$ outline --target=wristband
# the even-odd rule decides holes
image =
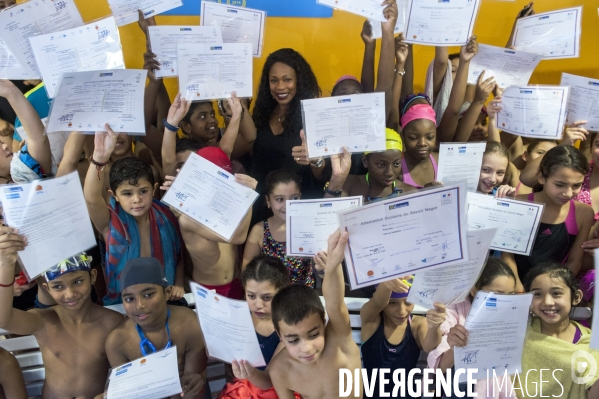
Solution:
[[[405,69],[401,71],[399,71],[396,69],[395,68],[395,72],[400,75],[402,76],[405,75]]]
[[[109,164],[110,162],[110,160],[106,161],[105,163],[101,163],[94,160],[92,155],[89,158],[89,162],[94,165],[96,166],[97,171],[98,179],[101,180],[100,176],[100,172],[101,172],[104,170],[105,166]]]
[[[163,123],[164,127],[168,130],[172,132],[178,132],[179,128],[169,124],[167,121],[167,118],[164,118]]]
[[[13,282],[9,284],[0,284],[0,287],[5,288],[11,287],[15,284],[15,280],[16,280],[13,276]]]
[[[341,197],[342,193],[343,193],[342,190],[336,191],[329,190],[330,181],[329,183],[328,181],[324,187],[324,192],[335,197]]]

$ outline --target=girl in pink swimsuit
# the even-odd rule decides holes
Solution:
[[[594,174],[599,174],[599,169],[595,170],[594,166],[599,160],[599,139],[596,132],[590,135],[591,149],[590,147],[591,155],[591,160],[588,171],[585,176],[581,189],[579,193],[574,199],[575,201],[583,203],[588,205],[593,206],[592,201],[592,190],[598,187],[591,187],[591,180]],[[594,216],[595,221],[599,220],[599,212],[596,212]],[[593,207],[595,211],[598,207]]]
[[[403,182],[417,188],[421,188],[427,184],[435,181],[437,174],[437,167],[438,153],[433,152],[436,142],[436,117],[435,112],[426,98],[421,95],[406,97],[402,110],[401,124],[402,128],[402,135],[405,151],[402,161],[402,168]]]

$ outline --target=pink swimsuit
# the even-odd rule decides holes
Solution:
[[[404,183],[417,188],[423,188],[423,186],[421,186],[414,182],[408,170],[407,164],[405,160],[405,158],[402,158],[401,164],[403,177],[403,181]],[[436,181],[436,179],[438,166],[432,154],[429,154],[430,159],[433,166],[434,172],[434,177]]]
[[[589,169],[585,177],[581,189],[578,195],[574,199],[575,201],[586,204],[592,206],[592,201],[590,183],[591,176],[593,172],[594,164],[591,160],[589,167]],[[599,220],[599,212],[594,215],[594,221]]]

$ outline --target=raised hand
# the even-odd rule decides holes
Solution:
[[[167,117],[167,123],[173,126],[178,126],[182,120],[188,112],[192,102],[187,101],[179,92],[175,98],[169,109]]]
[[[155,72],[156,70],[160,70],[161,65],[156,59],[156,54],[152,53],[149,43],[149,41],[147,41],[146,49],[146,53],[144,53],[144,64],[143,69],[148,70],[148,78],[152,81],[159,81],[163,78],[157,78]]]
[[[239,98],[237,97],[236,92],[232,92],[230,97],[227,98],[228,105],[231,110],[231,118],[233,119],[237,118],[241,118],[241,116],[243,111],[243,107]]]
[[[94,146],[93,159],[98,163],[104,163],[108,161],[116,145],[118,135],[112,130],[108,124],[105,124],[106,131],[103,132],[101,131],[96,132],[94,140]]]
[[[350,171],[352,163],[351,159],[351,155],[348,151],[346,147],[342,147],[342,153],[332,155],[330,159],[332,170],[332,176],[341,177],[347,177]]]
[[[341,232],[338,228],[328,239],[327,260],[325,270],[337,268],[336,267],[343,261],[345,253],[345,249],[347,245],[349,237],[349,233],[346,231]]]
[[[460,62],[468,62],[478,53],[478,49],[477,36],[472,36],[466,45],[461,47],[460,54]]]
[[[385,286],[393,292],[402,293],[406,293],[410,290],[410,286],[401,280],[406,280],[406,281],[412,278],[414,276],[403,276],[405,277],[394,279],[395,280],[390,280],[383,283]]]
[[[366,20],[363,25],[361,33],[361,37],[363,41],[366,46],[372,45],[375,43],[375,39],[373,38],[372,27],[369,21],[370,20]]]
[[[253,178],[250,176],[243,174],[235,174],[236,182],[240,184],[253,190],[255,190],[257,186],[257,180]]]
[[[194,397],[200,393],[205,384],[203,377],[199,374],[195,373],[186,373],[180,378],[180,382],[184,392],[181,393],[181,397],[186,397],[184,396],[190,395],[190,397]]]
[[[300,146],[294,146],[292,149],[292,156],[296,162],[300,165],[308,165],[309,163],[308,154],[305,135],[303,128],[300,132],[300,135],[302,142]]]
[[[467,340],[469,333],[464,326],[458,324],[450,328],[447,338],[447,342],[452,348],[456,346],[459,347],[463,347],[467,345]]]
[[[487,106],[487,112],[490,120],[494,120],[499,112],[502,110],[501,104],[503,99],[499,96],[493,99]]]
[[[395,50],[396,64],[405,64],[409,52],[409,48],[408,44],[404,42],[405,38],[404,33],[400,33],[395,39]]]
[[[485,75],[486,71],[482,71],[478,79],[475,94],[475,100],[482,101],[482,102],[486,101],[489,96],[495,87],[496,83],[493,76],[485,79]]]
[[[446,319],[446,306],[441,303],[434,303],[433,305],[435,309],[428,310],[426,314],[427,323],[429,328],[438,328]]]
[[[24,250],[27,245],[27,238],[19,234],[18,230],[7,226],[0,226],[0,267],[5,267],[14,268],[18,259],[17,252]]]
[[[382,6],[386,6],[383,11],[383,14],[386,20],[387,21],[382,23],[382,29],[388,31],[394,32],[398,17],[398,9],[396,0],[385,0],[382,4]]]
[[[580,120],[582,121],[577,121],[572,124],[567,126],[564,130],[563,139],[562,144],[569,145],[574,145],[575,142],[579,140],[584,141],[588,138],[589,133],[583,126],[588,122],[584,120]]]
[[[148,27],[151,26],[156,26],[156,22],[154,17],[151,17],[147,19],[145,17],[142,10],[138,10],[138,11],[139,16],[138,25],[146,37],[147,38],[149,37],[148,32]]]
[[[239,379],[248,379],[254,375],[257,369],[255,368],[245,360],[234,360],[232,363],[232,368],[234,376]]]

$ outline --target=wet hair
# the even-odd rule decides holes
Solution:
[[[180,138],[182,139],[177,139],[175,153],[179,153],[187,151],[189,151],[195,152],[206,146],[202,142],[188,138]]]
[[[314,289],[302,284],[294,284],[281,289],[274,297],[271,304],[272,312],[272,321],[277,332],[280,332],[279,322],[282,321],[288,325],[295,325],[314,313],[318,314],[324,324],[325,318],[325,311],[321,301]]]
[[[512,270],[505,262],[498,258],[490,256],[487,261],[475,285],[476,290],[480,290],[484,287],[490,285],[496,278],[504,276],[513,279],[516,283],[516,277]]]
[[[496,154],[503,157],[507,158],[509,163],[509,151],[507,147],[503,144],[499,142],[493,141],[488,141],[486,144],[485,150],[483,154],[483,155],[490,154]]]
[[[113,163],[109,175],[109,185],[111,190],[116,194],[116,191],[121,184],[126,183],[135,186],[137,185],[140,179],[146,178],[152,187],[152,189],[155,183],[154,176],[151,166],[139,158],[137,157],[128,157],[117,160]]]
[[[459,59],[460,55],[460,53],[451,53],[453,54],[449,54],[448,59],[451,61],[455,59]]]
[[[545,274],[554,279],[559,279],[570,289],[571,295],[571,299],[574,303],[577,291],[580,289],[578,279],[577,281],[575,274],[566,267],[558,263],[549,261],[550,262],[543,262],[536,265],[527,273],[524,279],[523,284],[526,292],[530,292],[532,284],[537,277]]]
[[[321,90],[318,84],[317,79],[310,66],[300,53],[290,48],[284,48],[271,53],[268,57],[263,68],[253,113],[253,117],[255,124],[258,129],[268,126],[270,122],[270,117],[273,111],[278,104],[275,98],[271,95],[270,88],[270,70],[274,64],[280,62],[294,69],[296,74],[296,94],[290,102],[282,125],[285,133],[296,134],[301,130],[303,125],[300,102],[301,100],[317,98],[321,96]]]
[[[360,88],[362,93],[364,93],[364,91],[363,87],[361,83],[355,80],[351,79],[346,79],[337,83],[333,88],[331,92],[331,96],[336,96],[336,90],[338,90],[343,83],[349,82],[352,84],[356,85]]]
[[[546,142],[555,144],[555,145],[559,144],[554,140],[544,139],[533,139],[528,145],[527,150],[526,150],[529,154],[537,147],[542,143]]]
[[[265,182],[265,192],[267,196],[273,193],[276,187],[280,184],[287,184],[293,182],[297,185],[300,190],[302,186],[302,178],[296,174],[284,169],[281,169],[270,172],[266,177]]]
[[[243,271],[240,276],[242,284],[245,289],[248,280],[254,280],[258,282],[270,282],[278,291],[289,284],[289,271],[279,258],[265,255],[259,255],[250,261],[247,266]]]
[[[196,109],[201,105],[208,104],[210,104],[213,108],[212,101],[198,101],[196,102],[192,102],[189,109],[187,113],[181,121],[179,125],[180,127],[183,122],[191,123],[191,117]]]
[[[572,146],[566,145],[559,145],[548,151],[544,156],[539,167],[539,174],[545,178],[548,178],[552,175],[559,169],[563,167],[568,167],[584,175],[588,172],[589,166],[588,161],[581,151]]]

